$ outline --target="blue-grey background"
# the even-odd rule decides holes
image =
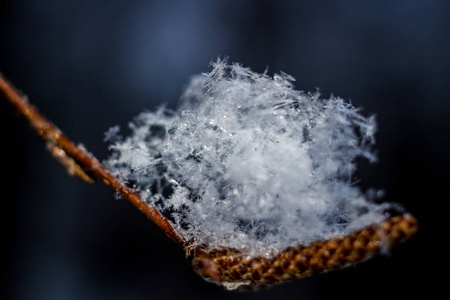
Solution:
[[[136,209],[123,200],[116,200],[112,191],[101,183],[92,186],[71,177],[48,155],[39,139],[2,99],[0,105],[2,164],[1,196],[2,227],[0,299],[353,299],[384,298],[388,299],[417,297],[418,292],[436,292],[436,272],[446,260],[447,251],[442,249],[446,220],[436,216],[448,200],[449,166],[450,101],[448,96],[450,60],[450,1],[250,1],[0,0],[0,71],[29,96],[42,112],[75,141],[83,144],[100,159],[107,157],[107,145],[103,143],[104,131],[118,123],[123,128],[137,114],[167,101],[174,108],[183,87],[191,75],[208,71],[208,63],[219,55],[228,55],[231,61],[240,62],[256,71],[285,72],[296,77],[296,88],[309,91],[319,88],[324,97],[340,96],[363,108],[366,114],[376,114],[379,125],[377,140],[380,162],[374,165],[362,164],[357,174],[363,188],[372,187],[385,189],[385,200],[400,202],[418,217],[421,226],[418,235],[408,243],[393,250],[391,254],[352,268],[300,280],[256,293],[239,294],[226,292],[200,279],[185,261],[184,254]]]

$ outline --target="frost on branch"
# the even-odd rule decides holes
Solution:
[[[213,65],[210,73],[193,77],[181,98],[177,112],[162,107],[155,112],[143,112],[130,125],[131,135],[111,145],[112,155],[106,163],[124,181],[132,185],[147,201],[160,209],[197,244],[208,244],[211,248],[230,247],[257,254],[345,234],[369,224],[384,220],[388,204],[377,204],[351,183],[357,157],[375,160],[372,150],[376,126],[374,117],[363,117],[355,107],[339,98],[321,99],[318,94],[309,94],[293,89],[293,78],[283,73],[270,77],[266,74],[259,74],[237,64],[230,64],[220,59]],[[117,133],[117,127],[112,132]]]

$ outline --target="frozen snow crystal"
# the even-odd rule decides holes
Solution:
[[[143,112],[130,125],[131,135],[116,141],[110,146],[112,153],[107,163],[119,178],[132,186],[150,203],[162,211],[197,244],[208,244],[211,248],[232,247],[252,254],[280,250],[287,247],[344,234],[386,218],[387,204],[378,204],[351,183],[357,156],[374,161],[373,148],[376,125],[373,117],[365,117],[349,103],[339,98],[321,99],[318,93],[312,94],[294,90],[292,77],[284,73],[271,77],[266,74],[258,74],[238,64],[228,64],[226,60],[218,59],[212,66],[211,73],[194,76],[182,95],[178,110],[172,111],[162,106],[155,112]],[[106,136],[117,135],[117,126]]]

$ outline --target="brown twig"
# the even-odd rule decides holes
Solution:
[[[231,249],[212,249],[207,245],[194,245],[187,241],[181,231],[177,231],[167,219],[154,207],[143,200],[138,194],[122,183],[111,173],[92,155],[87,152],[84,147],[78,146],[68,139],[59,129],[50,122],[32,105],[28,102],[27,98],[0,74],[0,90],[8,100],[45,141],[50,152],[71,174],[91,183],[98,177],[136,207],[158,226],[185,251],[195,270],[204,278],[229,289],[255,288],[266,285],[271,285],[318,273],[341,268],[358,263],[385,251],[415,234],[417,230],[417,220],[409,213],[390,218],[381,223],[368,226],[344,236],[339,236],[328,240],[318,241],[305,245],[299,245],[277,253],[272,253],[267,257],[249,257],[245,253]]]
[[[142,212],[154,223],[165,232],[168,237],[175,241],[178,245],[184,249],[186,242],[182,236],[162,214],[154,207],[144,201],[138,194],[122,183],[111,173],[92,155],[86,151],[84,147],[79,146],[74,143],[66,136],[54,125],[41,114],[36,107],[32,105],[24,95],[19,91],[0,73],[0,90],[17,111],[31,126],[45,142],[50,152],[67,170],[70,174],[78,177],[90,183],[94,182],[95,177],[99,178]]]

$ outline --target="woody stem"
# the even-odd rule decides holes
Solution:
[[[142,199],[140,195],[124,184],[119,181],[107,168],[100,163],[98,159],[81,147],[75,144],[54,125],[41,114],[37,108],[28,101],[27,97],[14,87],[0,72],[0,90],[6,98],[18,112],[47,144],[51,146],[53,150],[59,151],[60,155],[57,155],[58,161],[64,165],[72,175],[76,175],[90,183],[90,174],[92,174],[101,180],[142,212],[154,223],[182,248],[186,247],[186,242],[167,219],[153,206]],[[81,169],[78,171],[73,171],[74,166]]]

